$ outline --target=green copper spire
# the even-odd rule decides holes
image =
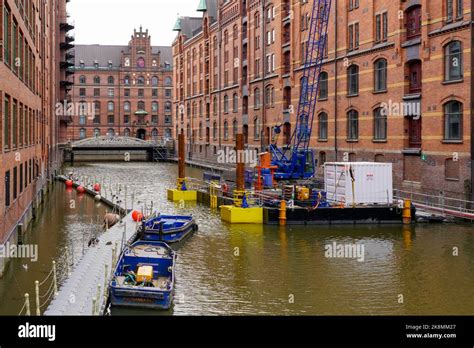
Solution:
[[[182,30],[181,25],[181,21],[179,17],[178,17],[175,24],[173,28],[173,31],[180,31]]]
[[[200,0],[200,1],[197,11],[200,12],[205,12],[207,11],[207,7],[206,0]]]

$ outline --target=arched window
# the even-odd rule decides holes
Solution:
[[[387,90],[387,61],[384,59],[378,59],[374,64],[374,90],[377,92],[383,91]]]
[[[229,111],[229,99],[228,95],[224,95],[224,113],[228,113]]]
[[[229,134],[228,123],[226,120],[224,123],[224,140],[226,140],[226,142],[229,138]]]
[[[152,139],[155,140],[158,138],[158,131],[155,127],[152,131],[151,136],[152,134]]]
[[[137,105],[138,110],[142,111],[145,110],[145,102],[141,101],[139,101]]]
[[[234,93],[233,96],[233,111],[234,113],[238,112],[238,97],[237,93]]]
[[[258,88],[257,87],[254,91],[254,106],[255,108],[259,108],[260,106],[260,89]]]
[[[260,138],[260,122],[257,116],[254,120],[254,138],[255,140],[259,140]]]
[[[130,76],[126,75],[124,78],[124,85],[130,85]]]
[[[100,84],[101,80],[99,76],[95,76],[94,79],[94,84]]]
[[[145,84],[145,78],[143,76],[139,76],[137,79],[137,85],[142,86]]]
[[[85,76],[80,76],[79,80],[80,84],[86,84],[86,80],[87,81]]]
[[[101,133],[99,128],[95,128],[94,131],[94,137],[99,137]]]
[[[319,97],[320,100],[323,100],[328,98],[328,73],[326,72],[321,72],[320,76]]]
[[[444,113],[445,125],[444,136],[445,140],[462,140],[463,135],[462,131],[463,117],[463,104],[457,101],[452,101],[445,104],[444,109]]]
[[[85,139],[86,137],[86,130],[85,128],[81,128],[79,132],[79,138],[81,139]]]
[[[172,84],[172,79],[170,77],[166,77],[165,80],[165,85],[167,86],[171,86]]]
[[[151,80],[152,86],[158,86],[159,82],[159,81],[158,77],[154,76],[153,76]]]
[[[131,110],[131,103],[127,101],[124,104],[124,111],[126,112],[130,112]]]
[[[114,77],[113,76],[109,76],[108,79],[108,83],[109,85],[113,85],[114,83]]]
[[[274,87],[272,86],[267,86],[265,89],[265,106],[268,107],[273,106],[274,104]]]
[[[463,78],[463,70],[462,47],[461,42],[457,41],[453,41],[445,46],[445,80],[448,81],[459,80]]]
[[[319,114],[318,119],[318,136],[319,140],[327,140],[328,138],[328,117],[327,113],[323,112]]]
[[[217,98],[218,97],[214,96],[213,101],[213,114],[216,116],[218,112],[218,103]]]
[[[235,140],[238,133],[238,124],[237,120],[234,120],[233,123],[233,139]]]
[[[172,103],[168,101],[168,102],[165,103],[165,112],[170,113],[171,113],[172,107]]]
[[[359,68],[357,65],[353,65],[348,68],[347,72],[348,88],[348,96],[354,96],[358,95],[359,91]]]
[[[115,132],[114,129],[110,128],[109,128],[107,132],[107,136],[110,137],[111,137],[115,136]]]
[[[347,114],[347,139],[350,140],[358,140],[359,134],[359,125],[358,112],[355,110],[350,110]]]
[[[215,121],[213,124],[213,140],[217,140],[218,132],[217,128],[217,124]]]
[[[387,138],[387,117],[386,112],[384,112],[383,108],[378,108],[374,110],[374,140],[386,140]]]
[[[159,107],[157,102],[152,102],[152,111],[153,113],[157,113],[158,111],[158,109]]]
[[[124,136],[129,137],[130,137],[130,133],[131,135],[130,130],[129,128],[125,128],[124,131]]]
[[[108,112],[113,112],[114,110],[114,102],[110,101],[107,105],[108,105],[107,108]]]
[[[417,5],[418,6],[413,6],[407,10],[406,15],[406,23],[407,39],[412,39],[421,35],[422,20],[421,15],[421,6]]]

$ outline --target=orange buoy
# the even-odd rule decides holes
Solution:
[[[73,182],[72,180],[68,180],[65,182],[66,186],[66,187],[71,188],[73,187]]]
[[[101,188],[100,184],[96,183],[93,188],[94,188],[95,193],[96,192],[100,192],[101,190]]]
[[[132,214],[132,218],[135,222],[139,222],[143,220],[143,214],[139,211],[133,211]]]
[[[84,193],[85,192],[85,188],[82,186],[78,186],[77,188],[77,192],[80,193]]]

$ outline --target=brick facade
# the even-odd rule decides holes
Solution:
[[[42,1],[24,1],[2,0],[0,6],[0,165],[0,243],[17,240],[18,225],[24,230],[32,218],[33,208],[43,198],[43,191],[48,181],[61,164],[62,158],[60,147],[68,120],[56,114],[55,104],[62,98],[67,98],[67,74],[63,63],[73,38],[66,33],[70,30],[66,13],[66,0]],[[0,260],[0,274],[2,273],[4,260]]]
[[[76,113],[72,123],[68,130],[68,138],[73,141],[98,135],[115,135],[136,137],[148,140],[160,137],[172,138],[172,83],[171,48],[152,46],[148,30],[144,31],[140,28],[134,32],[128,46],[76,45],[75,85],[73,92],[73,100],[76,107],[85,102],[86,111],[80,115]],[[95,117],[89,112],[94,108]]]
[[[397,188],[458,197],[464,199],[472,197],[472,83],[471,68],[473,56],[470,46],[473,38],[470,1],[427,1],[344,0],[334,1],[329,26],[327,55],[322,69],[326,77],[321,82],[322,91],[317,106],[311,144],[319,161],[389,161],[394,164],[395,184]],[[243,132],[250,148],[265,149],[270,142],[285,144],[293,131],[299,98],[301,71],[313,0],[279,0],[275,1],[253,0],[223,0],[218,2],[206,1],[207,8],[201,8],[202,16],[179,18],[175,28],[179,33],[173,43],[175,134],[183,130],[187,137],[188,156],[194,160],[216,162],[216,152],[224,147],[234,147],[233,133]],[[282,135],[273,134],[274,126],[282,126]]]

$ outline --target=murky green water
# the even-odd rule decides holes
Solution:
[[[67,189],[61,183],[56,183],[48,197],[46,203],[38,212],[38,219],[33,222],[26,234],[25,244],[38,247],[38,262],[33,262],[29,259],[12,259],[9,264],[4,278],[0,279],[0,315],[18,315],[24,303],[24,294],[29,293],[30,297],[32,314],[36,312],[35,295],[35,281],[43,282],[52,270],[52,260],[58,261],[58,282],[62,283],[66,271],[65,266],[65,248],[69,247],[69,261],[71,265],[79,260],[83,251],[83,245],[87,247],[87,240],[83,243],[84,237],[98,232],[97,221],[103,219],[106,209],[102,204],[97,204],[88,195],[77,195],[75,190]],[[46,308],[53,277],[49,277],[40,288],[40,296],[41,314]]]
[[[200,230],[179,249],[175,305],[170,312],[113,309],[113,315],[133,314],[148,315],[174,314],[179,315],[359,315],[474,314],[474,227],[470,225],[419,225],[408,229],[401,226],[287,227],[232,225],[221,223],[218,213],[205,206],[190,204],[183,207],[166,200],[166,189],[175,185],[176,167],[170,164],[92,164],[73,168],[78,176],[94,176],[118,193],[120,183],[122,200],[127,185],[129,208],[131,192],[135,194],[136,205],[151,204],[162,213],[195,214]],[[56,199],[47,210],[56,220],[37,226],[35,233],[46,237],[51,230],[55,236],[40,241],[50,250],[60,250],[69,238],[79,239],[83,233],[76,231],[87,226],[93,216],[103,214],[90,199],[84,199],[84,217],[63,207],[69,199],[58,189],[55,194]],[[365,259],[362,263],[352,259],[325,258],[325,246],[335,242],[339,244],[356,243],[365,246]],[[21,295],[11,278],[0,282],[1,312],[6,313],[17,301],[11,300]],[[201,177],[202,171],[189,169],[187,175]],[[460,256],[453,256],[453,248],[458,248]],[[30,278],[17,269],[20,277]]]

